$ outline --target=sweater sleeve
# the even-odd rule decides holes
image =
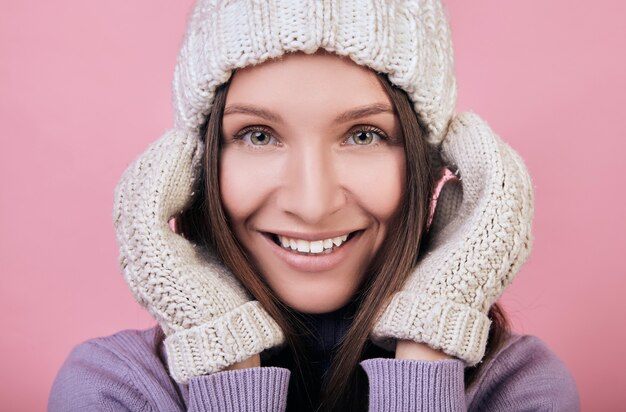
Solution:
[[[48,401],[49,412],[64,411],[134,411],[138,412],[161,411],[283,411],[286,405],[288,384],[290,373],[288,369],[267,367],[225,372],[193,378],[188,385],[178,385],[170,377],[166,367],[159,358],[154,347],[134,331],[127,331],[108,337],[91,340],[79,345],[72,351],[55,378]]]
[[[543,411],[580,411],[579,398],[575,381],[565,365],[541,340],[533,336],[515,336],[510,344],[504,348],[486,365],[479,379],[468,391],[468,410],[473,411],[520,411],[524,410]]]
[[[369,383],[369,411],[441,411],[445,412],[460,411],[465,411],[464,372],[463,362],[458,360],[424,361],[386,359],[379,358],[362,361],[361,364],[367,375]]]
[[[148,395],[141,387],[152,383],[147,375],[143,380],[145,371],[133,371],[130,363],[124,361],[120,354],[110,350],[96,340],[83,343],[74,349],[64,363],[54,380],[48,401],[48,412],[65,411],[153,411],[151,398],[156,398],[156,403],[166,406],[173,411],[181,410],[181,404],[176,401],[174,388],[165,388],[157,385],[154,392]]]
[[[464,388],[464,364],[458,360],[434,361],[415,361],[388,359],[370,359],[361,363],[369,379],[369,411],[489,411],[580,411],[579,398],[575,382],[566,366],[541,340],[536,337],[513,335],[495,356],[484,365],[478,379],[468,388]]]
[[[214,411],[225,412],[256,411],[260,412],[271,411],[285,411],[290,372],[286,369],[273,367],[262,367],[222,372],[206,376],[191,378],[189,386],[189,411]]]

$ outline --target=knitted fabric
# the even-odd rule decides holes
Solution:
[[[377,323],[372,334],[373,339],[382,346],[393,350],[393,342],[389,338],[407,339],[426,343],[451,355],[462,359],[469,365],[474,365],[482,359],[486,345],[490,323],[487,312],[509,283],[529,254],[531,247],[531,224],[533,212],[533,196],[531,182],[523,163],[517,154],[499,139],[478,116],[470,113],[462,113],[454,118],[441,149],[447,163],[459,167],[462,184],[445,185],[439,197],[439,204],[432,225],[433,236],[432,245],[409,278],[402,291],[398,292]]]
[[[530,184],[521,160],[475,116],[461,115],[448,127],[455,108],[456,92],[449,27],[439,0],[307,0],[229,0],[199,0],[192,12],[173,78],[175,125],[126,170],[116,190],[114,217],[123,273],[136,299],[152,313],[165,332],[170,372],[179,383],[187,382],[191,377],[216,372],[284,341],[283,334],[273,319],[246,292],[234,277],[207,253],[171,231],[167,222],[189,206],[201,170],[200,161],[205,148],[198,134],[210,111],[216,88],[229,80],[232,71],[297,51],[312,53],[322,48],[387,75],[390,81],[407,92],[421,121],[429,131],[427,138],[432,145],[440,146],[450,165],[461,169],[463,185],[446,184],[439,198],[431,230],[436,233],[436,246],[420,264],[403,289],[395,297],[375,327],[373,338],[384,347],[393,347],[393,338],[412,339],[441,349],[472,364],[483,356],[489,322],[485,314],[511,279],[530,249],[530,220],[533,212]]]
[[[358,64],[369,67],[378,72],[387,74],[391,82],[408,93],[420,118],[430,131],[429,138],[431,143],[436,144],[440,142],[456,104],[456,85],[453,70],[453,54],[449,27],[440,0],[276,0],[272,1],[246,0],[219,1],[213,0],[199,0],[190,16],[186,37],[180,52],[174,78],[174,106],[176,115],[175,128],[197,132],[209,113],[216,87],[228,81],[234,69],[257,64],[290,52],[313,53],[321,48],[341,56],[347,56]]]
[[[137,300],[151,312],[168,336],[165,342],[171,361],[169,365],[172,376],[179,382],[187,382],[190,377],[216,372],[282,342],[283,335],[277,324],[260,306],[258,302],[253,302],[232,275],[203,251],[169,229],[168,220],[185,207],[191,195],[197,167],[192,167],[202,155],[197,137],[182,132],[172,131],[155,143],[127,169],[116,189],[114,219],[120,251],[120,262],[126,279]]]
[[[288,401],[289,369],[277,367],[265,367],[225,372],[191,378],[188,385],[174,383],[168,372],[166,354],[157,337],[157,327],[142,331],[128,330],[82,343],[73,349],[52,384],[47,412],[87,411],[170,412],[284,411],[287,403],[288,410],[302,411]],[[538,338],[530,336],[508,335],[503,344],[483,367],[480,374],[469,388],[464,388],[463,362],[457,360],[435,361],[414,361],[387,359],[376,357],[362,361],[361,365],[366,374],[369,391],[368,412],[461,411],[477,412],[492,411],[580,411],[580,403],[575,382],[565,364]],[[322,323],[333,320],[327,317]]]

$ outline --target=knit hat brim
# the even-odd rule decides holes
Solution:
[[[358,64],[387,75],[391,83],[407,92],[421,121],[429,131],[428,139],[431,144],[439,144],[456,105],[456,85],[453,70],[453,53],[449,26],[440,0],[403,1],[399,0],[356,0],[352,1],[326,0],[287,0],[263,1],[233,0],[227,1],[199,0],[190,17],[186,36],[178,58],[173,85],[176,128],[196,134],[204,123],[210,110],[217,87],[229,80],[233,70],[257,64],[293,52],[313,53],[320,49],[348,57]]]

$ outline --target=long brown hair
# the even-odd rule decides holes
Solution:
[[[400,122],[406,159],[406,187],[399,209],[394,217],[386,239],[374,258],[363,283],[355,298],[358,306],[350,327],[337,348],[330,367],[324,378],[320,399],[312,399],[307,388],[310,375],[305,367],[305,356],[300,339],[304,326],[298,317],[278,298],[259,274],[231,230],[220,197],[219,180],[222,118],[229,84],[224,84],[217,90],[208,120],[201,133],[206,145],[202,176],[197,183],[197,194],[191,207],[176,219],[176,230],[191,241],[214,250],[224,263],[283,329],[286,337],[286,348],[293,360],[292,380],[290,390],[296,391],[299,398],[308,398],[309,410],[340,411],[366,410],[368,397],[367,378],[358,364],[373,351],[369,336],[378,315],[385,307],[395,292],[400,289],[428,241],[426,229],[430,200],[436,183],[441,174],[441,160],[436,150],[426,143],[426,130],[421,124],[405,92],[393,86],[384,75],[379,75],[381,83],[391,99]],[[489,313],[493,321],[486,355],[487,359],[496,351],[508,329],[506,319],[500,307],[494,305]],[[481,371],[479,367],[466,368],[466,386],[471,385]]]

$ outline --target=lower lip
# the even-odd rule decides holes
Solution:
[[[269,236],[263,234],[261,235],[269,245],[270,249],[284,262],[293,269],[303,272],[321,272],[330,270],[336,267],[347,257],[351,250],[361,238],[362,232],[353,235],[350,240],[344,243],[338,248],[334,249],[331,253],[321,253],[317,255],[308,255],[291,252],[282,247],[277,245]]]

